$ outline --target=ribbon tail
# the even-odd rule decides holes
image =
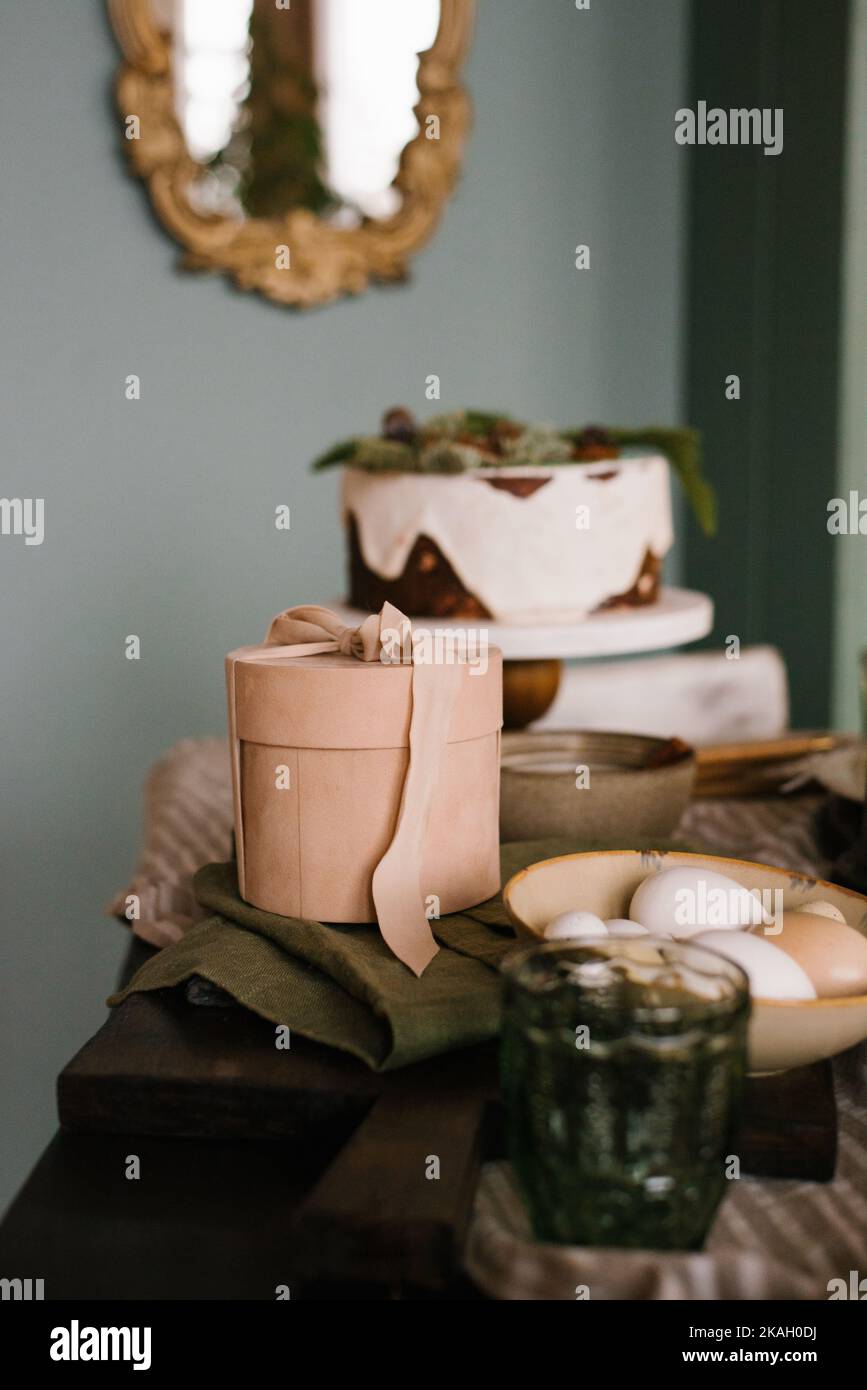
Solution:
[[[418,664],[413,667],[412,694],[413,702],[409,739],[409,763],[404,782],[396,829],[391,844],[373,873],[372,892],[381,934],[390,950],[419,977],[439,950],[427,918],[421,878],[426,832],[453,711],[465,672],[461,665]]]

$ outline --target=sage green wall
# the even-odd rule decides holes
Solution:
[[[222,281],[175,274],[176,251],[150,214],[145,192],[124,174],[110,92],[117,56],[100,4],[87,0],[2,1],[0,136],[3,170],[0,275],[4,495],[46,498],[46,538],[41,548],[0,537],[0,690],[3,876],[0,1203],[10,1197],[54,1128],[54,1075],[101,1020],[123,947],[123,930],[100,915],[103,905],[133,866],[138,836],[140,787],[148,765],[176,739],[223,729],[222,657],[227,649],[258,637],[271,614],[292,602],[326,599],[340,590],[342,560],[334,478],[310,478],[306,463],[325,443],[376,423],[383,407],[399,401],[424,410],[423,383],[429,372],[442,375],[444,406],[487,403],[551,421],[666,421],[679,417],[684,160],[673,139],[673,114],[685,94],[685,7],[681,0],[595,0],[586,12],[563,0],[482,0],[469,76],[477,116],[463,181],[435,240],[414,265],[412,282],[300,317],[234,291]],[[292,532],[277,534],[272,509],[283,501],[292,507]],[[591,245],[591,271],[572,268],[578,241]],[[141,635],[141,661],[124,660],[124,637]],[[141,377],[142,399],[125,401],[124,378]]]
[[[846,157],[847,192],[844,229],[841,413],[841,442],[838,495],[847,499],[851,489],[867,498],[867,0],[853,0],[849,77],[848,146]],[[860,729],[858,657],[867,644],[867,541],[861,534],[835,537],[837,594],[835,625],[834,715],[837,728]]]

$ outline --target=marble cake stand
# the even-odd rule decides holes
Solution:
[[[709,597],[699,592],[673,587],[663,587],[658,600],[652,605],[603,610],[579,622],[514,625],[488,621],[412,617],[413,626],[437,631],[486,632],[489,643],[502,649],[504,660],[504,727],[523,728],[542,716],[552,703],[558,689],[564,660],[610,657],[662,650],[696,641],[707,635],[713,627],[713,604]],[[348,624],[357,625],[367,614],[338,602],[332,605]]]

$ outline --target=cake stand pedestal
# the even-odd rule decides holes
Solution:
[[[502,649],[504,660],[504,728],[521,729],[542,716],[553,702],[558,689],[564,660],[612,657],[667,649],[699,640],[710,632],[714,623],[712,599],[700,592],[664,586],[657,601],[644,607],[624,607],[596,612],[580,622],[513,625],[491,621],[465,620],[412,616],[413,627],[445,632],[484,632],[489,643]],[[348,625],[357,626],[368,614],[337,602],[332,606]]]

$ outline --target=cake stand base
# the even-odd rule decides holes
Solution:
[[[520,730],[539,719],[549,710],[559,690],[564,663],[556,659],[522,661],[506,660],[503,666],[503,727],[507,730]]]

